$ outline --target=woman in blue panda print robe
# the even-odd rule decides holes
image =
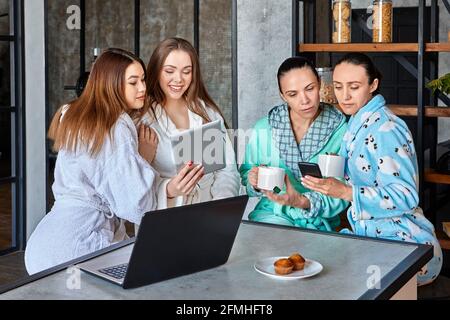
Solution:
[[[412,136],[405,122],[396,116],[387,108],[385,99],[378,92],[381,75],[366,54],[352,53],[347,55],[336,65],[333,76],[335,94],[344,113],[351,116],[341,149],[339,154],[346,158],[346,184],[332,178],[318,179],[311,177],[305,177],[301,180],[306,187],[329,196],[346,200],[352,203],[346,215],[352,230],[344,229],[342,232],[365,236],[434,245],[434,256],[421,270],[417,276],[418,286],[432,282],[440,272],[442,265],[442,251],[435,235],[434,226],[426,219],[418,205],[418,165]]]

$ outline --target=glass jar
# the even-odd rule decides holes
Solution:
[[[351,4],[350,0],[333,0],[332,5],[332,17],[333,21],[332,40],[333,43],[347,43],[351,42]]]
[[[381,42],[385,43],[392,42],[393,24],[393,5],[391,0],[373,0],[373,42]]]
[[[338,103],[334,93],[334,90],[332,76],[332,68],[316,68],[317,71],[321,80],[320,95],[320,101],[325,103],[332,104],[336,104]]]

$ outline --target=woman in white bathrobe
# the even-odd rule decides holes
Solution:
[[[194,48],[188,41],[178,38],[170,38],[161,42],[154,51],[150,59],[147,70],[148,78],[147,82],[148,94],[150,98],[150,109],[146,120],[157,133],[159,142],[155,158],[151,165],[159,172],[156,191],[158,202],[158,208],[165,208],[237,196],[239,192],[239,175],[236,164],[235,156],[230,139],[227,135],[226,154],[226,167],[221,170],[205,175],[202,166],[189,163],[177,174],[175,162],[171,154],[170,136],[185,130],[199,127],[205,123],[220,119],[225,128],[225,123],[221,111],[209,95],[202,80],[198,58]]]
[[[148,109],[146,101],[145,67],[142,61],[131,53],[118,49],[108,49],[95,62],[85,89],[80,98],[61,108],[54,117],[49,132],[49,137],[55,141],[54,149],[58,151],[53,188],[55,203],[52,209],[42,220],[32,234],[27,244],[25,255],[25,262],[28,273],[33,274],[101,249],[127,238],[123,221],[127,220],[138,225],[144,213],[155,209],[156,205],[154,190],[155,173],[149,163],[153,160],[157,144],[156,134],[152,133],[150,129],[142,126],[138,133],[131,117],[144,113]]]

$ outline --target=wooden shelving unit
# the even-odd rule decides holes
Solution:
[[[389,105],[389,107],[396,115],[401,116],[417,116],[418,112],[417,109],[417,105]],[[425,109],[425,116],[428,117],[450,117],[450,107],[438,107],[426,106]]]
[[[418,114],[417,105],[388,105],[389,109],[398,116],[403,116],[416,117]],[[450,117],[450,107],[439,107],[425,106],[425,117]],[[332,104],[337,108],[342,111],[340,107],[336,104]]]
[[[436,232],[437,240],[438,238],[441,248],[446,250],[450,250],[450,239],[444,232],[439,230],[439,231]]]
[[[341,43],[327,43],[317,44],[301,43],[298,48],[300,52],[418,52],[419,48],[418,43]],[[450,52],[450,43],[425,43],[425,52]]]
[[[418,44],[416,43],[352,43],[338,43],[316,44],[308,44],[304,43],[299,45],[299,51],[302,52],[418,52]]]
[[[450,52],[450,42],[446,42],[448,43],[426,43],[425,47],[425,51],[428,52]]]
[[[425,172],[425,181],[431,183],[446,184],[450,184],[450,175],[446,174],[443,174],[439,173],[432,169],[426,169]]]

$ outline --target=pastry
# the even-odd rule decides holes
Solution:
[[[293,253],[288,259],[293,263],[294,267],[293,269],[296,271],[299,270],[304,270],[305,260],[299,253]]]
[[[284,258],[280,259],[279,259],[274,262],[274,268],[276,273],[281,275],[285,275],[291,273],[294,267],[294,263],[291,260]]]

